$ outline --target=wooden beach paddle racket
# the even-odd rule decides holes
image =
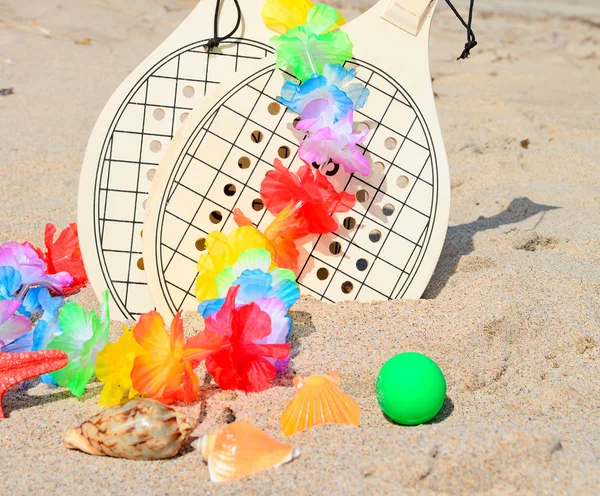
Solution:
[[[366,13],[342,28],[354,43],[354,58],[345,65],[357,69],[359,79],[371,90],[367,105],[354,115],[358,129],[371,129],[363,151],[374,169],[369,177],[348,174],[340,167],[330,163],[325,172],[336,188],[356,194],[357,204],[349,213],[335,215],[340,228],[333,234],[309,237],[302,247],[298,276],[301,292],[332,303],[347,300],[368,301],[420,297],[436,266],[447,230],[450,198],[448,166],[433,96],[428,57],[429,31],[435,0],[382,0]],[[151,200],[144,227],[144,266],[155,305],[164,315],[198,306],[194,293],[197,260],[205,248],[205,237],[214,229],[228,233],[236,227],[232,211],[238,207],[263,231],[273,220],[260,199],[260,184],[277,157],[294,172],[301,164],[296,155],[303,136],[295,127],[298,116],[275,101],[285,81],[294,78],[276,68],[273,55],[257,61],[213,92],[189,115],[187,123],[165,154],[158,174],[151,186]]]
[[[237,71],[243,72],[255,62],[274,52],[267,42],[272,35],[263,23],[255,0],[203,0],[184,21],[118,88],[102,112],[93,130],[85,156],[79,190],[79,235],[86,271],[97,295],[108,289],[111,295],[111,311],[114,318],[134,318],[154,308],[146,283],[142,253],[142,231],[149,188],[157,168],[172,138],[193,109],[224,80],[229,78]],[[215,11],[221,5],[217,26],[220,34],[229,33],[237,24],[239,16],[237,4],[241,11],[241,25],[216,48],[207,49],[215,37]]]

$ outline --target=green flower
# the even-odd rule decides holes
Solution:
[[[343,64],[352,57],[353,46],[347,34],[339,29],[329,30],[338,23],[339,14],[334,8],[324,4],[317,4],[308,12],[306,25],[289,29],[285,34],[271,38],[272,43],[277,49],[277,67],[281,69],[291,69],[298,78],[302,81],[309,79],[315,74],[321,75],[326,64]]]
[[[53,339],[48,345],[47,349],[61,350],[67,353],[69,360],[68,365],[60,370],[50,374],[58,385],[69,388],[74,396],[81,397],[88,382],[94,374],[97,354],[102,351],[108,342],[110,322],[108,299],[108,291],[104,291],[100,318],[93,312],[86,313],[84,308],[73,302],[69,302],[60,310],[59,323],[63,333]]]

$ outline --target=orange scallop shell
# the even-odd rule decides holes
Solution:
[[[294,379],[294,386],[296,390],[296,395],[286,408],[281,417],[281,426],[284,435],[290,436],[300,431],[319,425],[329,423],[358,425],[360,420],[360,409],[357,403],[351,397],[339,390],[340,377],[338,372],[330,372],[325,375],[313,375],[307,378],[298,374]]]
[[[238,479],[272,468],[282,465],[298,457],[300,453],[298,448],[280,443],[256,427],[246,422],[235,422],[224,426],[204,437],[198,447],[208,464],[211,481],[216,482]]]

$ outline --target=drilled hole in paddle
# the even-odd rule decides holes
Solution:
[[[194,87],[188,85],[183,88],[182,92],[185,98],[191,98],[194,96],[195,92],[195,91]]]
[[[348,217],[346,218],[345,218],[343,223],[344,227],[348,230],[352,230],[356,225],[356,220],[352,217]]]
[[[382,233],[378,230],[374,229],[376,230],[372,230],[369,234],[369,240],[374,243],[376,243],[380,241],[382,237]]]
[[[142,207],[145,211],[147,207],[147,199],[145,199],[142,203]]]
[[[212,211],[209,216],[209,220],[214,224],[218,224],[222,221],[223,217],[222,213],[218,211]]]
[[[204,238],[200,238],[196,240],[195,245],[196,249],[199,251],[205,251],[206,249],[206,239]]]
[[[385,173],[385,165],[381,162],[378,161],[373,164],[373,169],[372,169],[375,174],[379,174],[381,175]]]
[[[341,285],[341,289],[344,294],[349,294],[353,291],[354,287],[352,283],[353,282],[347,281]]]
[[[278,151],[278,154],[280,158],[285,159],[289,158],[290,154],[291,156],[291,151],[289,147],[287,146],[281,146]]]
[[[258,130],[252,132],[251,137],[252,142],[257,144],[262,142],[264,138],[264,134],[262,131]]]
[[[396,149],[398,145],[398,141],[395,138],[391,137],[385,140],[384,144],[387,150],[392,150]]]
[[[356,124],[356,130],[359,132],[369,131],[370,129],[370,127],[368,123],[366,122],[360,122]]]
[[[385,204],[382,208],[382,212],[384,216],[389,217],[390,217],[394,214],[395,210],[395,206],[391,204]]]
[[[327,280],[329,276],[329,270],[325,268],[319,268],[317,272],[317,278],[322,281]]]
[[[224,194],[229,197],[230,197],[234,196],[237,190],[236,186],[232,184],[227,184],[224,188]]]
[[[180,122],[182,123],[188,118],[189,114],[188,112],[185,112],[180,115]]]
[[[162,147],[162,143],[161,142],[157,140],[153,140],[150,144],[150,149],[153,153],[157,153],[161,151]]]
[[[156,108],[155,110],[154,108],[153,115],[154,119],[158,121],[162,121],[165,118],[166,114],[163,108]]]
[[[360,258],[362,259],[357,260],[356,265],[357,269],[362,272],[363,271],[365,271],[368,267],[368,262],[366,259]]]
[[[144,269],[144,262],[143,258],[139,258],[136,264],[139,270],[143,271]]]
[[[297,129],[298,124],[301,122],[301,118],[299,117],[298,117],[294,119],[293,124],[294,129]]]
[[[156,173],[156,169],[154,168],[152,168],[147,171],[146,176],[149,181],[153,181],[154,178]]]
[[[255,211],[259,211],[263,210],[264,206],[262,199],[258,198],[252,201],[252,207]]]
[[[364,203],[368,201],[369,199],[369,193],[365,190],[359,190],[356,194],[356,198],[359,203]]]
[[[336,241],[337,242],[332,242],[329,246],[329,250],[331,254],[335,255],[339,255],[341,253],[342,249],[342,247],[340,243]]]
[[[238,161],[238,165],[240,169],[247,169],[250,167],[251,163],[250,159],[248,157],[242,156]]]
[[[280,104],[276,102],[271,102],[268,107],[268,111],[270,114],[274,116],[279,114],[281,110],[281,106]]]
[[[399,176],[396,182],[398,187],[402,189],[408,187],[409,183],[410,182],[408,177],[406,176]]]

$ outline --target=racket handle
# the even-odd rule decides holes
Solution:
[[[418,36],[426,19],[436,4],[436,0],[389,0],[386,8],[381,17],[384,19],[414,36]]]

